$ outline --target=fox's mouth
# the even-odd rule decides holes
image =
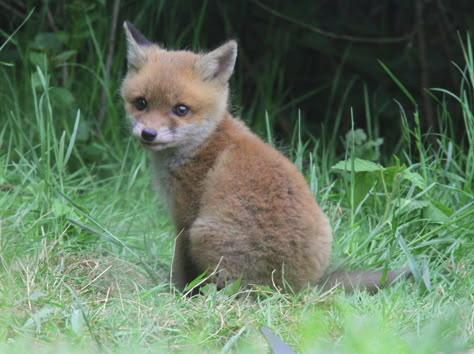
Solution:
[[[164,149],[169,147],[173,144],[174,140],[172,135],[168,128],[157,129],[148,127],[146,127],[141,123],[132,119],[131,120],[132,130],[132,134],[136,137],[143,147],[147,149],[156,151]]]
[[[140,142],[146,149],[155,150],[155,151],[165,149],[168,144],[163,142],[159,142],[153,141],[150,142],[140,139]]]
[[[161,146],[165,144],[160,142],[155,142],[151,141],[153,142],[145,141],[140,139],[140,141],[143,145],[150,146]]]

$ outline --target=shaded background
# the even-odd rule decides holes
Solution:
[[[99,136],[106,138],[124,123],[118,88],[126,69],[122,22],[129,19],[150,38],[170,48],[211,49],[229,38],[237,39],[240,47],[236,73],[232,80],[232,110],[260,133],[264,135],[266,111],[276,140],[289,141],[299,115],[302,120],[305,136],[319,137],[329,132],[341,140],[351,128],[351,116],[355,126],[369,132],[369,139],[384,138],[383,151],[389,154],[401,135],[400,109],[395,100],[401,104],[410,120],[415,107],[388,76],[377,60],[383,62],[407,88],[418,104],[422,129],[426,132],[435,133],[441,129],[451,129],[462,141],[465,132],[461,130],[462,116],[454,104],[450,109],[450,127],[439,127],[439,108],[427,88],[440,87],[459,93],[461,74],[452,62],[464,67],[460,42],[474,26],[474,8],[471,1],[422,0],[296,1],[257,0],[253,1],[119,1],[0,1],[0,21],[3,40],[16,30],[30,13],[29,18],[0,53],[0,61],[12,65],[3,69],[19,74],[30,71],[34,77],[36,64],[50,73],[49,81],[54,88],[56,110],[63,107],[66,124],[72,124],[78,107],[83,115],[79,139],[83,144],[85,153],[94,154],[89,143]],[[30,81],[16,86],[31,86]]]

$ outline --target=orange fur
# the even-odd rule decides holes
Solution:
[[[126,24],[129,69],[122,86],[122,95],[133,132],[149,150],[155,184],[171,215],[178,235],[172,268],[172,280],[180,290],[198,275],[207,270],[213,270],[219,263],[219,271],[209,279],[220,287],[241,276],[244,284],[257,284],[283,286],[285,280],[295,291],[319,281],[328,267],[331,251],[332,235],[328,220],[315,201],[302,175],[288,159],[248,130],[241,121],[231,116],[227,111],[228,81],[233,69],[236,55],[236,44],[232,41],[207,54],[198,54],[186,51],[167,51],[154,44],[136,42],[142,38],[131,24]],[[174,113],[174,108],[181,103],[191,110],[181,118]],[[137,98],[146,98],[146,110],[136,109]],[[144,136],[143,129],[148,129],[152,136]]]

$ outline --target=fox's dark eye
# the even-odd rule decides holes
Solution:
[[[136,109],[140,111],[142,111],[146,109],[147,107],[147,100],[145,98],[141,97],[135,99],[134,103],[133,103]]]
[[[174,106],[172,110],[173,113],[178,116],[182,117],[186,115],[190,110],[186,105],[182,104],[177,104],[179,105]]]

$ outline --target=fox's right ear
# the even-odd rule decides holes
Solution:
[[[201,56],[196,63],[196,67],[199,73],[204,80],[211,80],[218,79],[221,83],[226,84],[233,72],[237,54],[237,41],[231,40],[211,52]]]
[[[131,22],[125,20],[124,26],[127,42],[127,55],[128,67],[137,70],[141,68],[145,63],[147,59],[145,52],[143,50],[143,46],[148,46],[153,43],[147,39]]]

